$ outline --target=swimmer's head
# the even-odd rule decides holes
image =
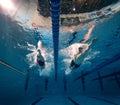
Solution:
[[[40,49],[37,49],[37,51],[40,55],[41,53]]]
[[[81,47],[78,48],[80,53],[81,52],[83,51],[83,48]]]
[[[38,49],[41,49],[42,47],[42,42],[40,41],[38,41]]]

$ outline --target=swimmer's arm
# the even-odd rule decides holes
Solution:
[[[96,25],[92,25],[90,29],[89,29],[87,34],[85,36],[83,41],[81,42],[85,43],[90,37],[93,30],[95,26]]]

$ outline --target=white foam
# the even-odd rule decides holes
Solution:
[[[69,75],[72,71],[72,70],[68,68],[65,72],[66,75]]]

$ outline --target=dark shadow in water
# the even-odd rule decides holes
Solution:
[[[84,76],[86,76],[101,69],[106,66],[110,64],[118,61],[119,59],[120,61],[120,53],[117,54],[111,58],[101,63],[91,70],[91,71],[84,73]],[[82,76],[80,76],[75,79],[75,80],[79,80]]]
[[[99,101],[103,101],[110,104],[115,105],[120,105],[116,103],[109,100],[104,99],[95,97],[91,97],[89,98],[93,98]]]
[[[70,101],[75,105],[80,105],[78,103],[69,97],[68,98],[69,102]]]
[[[35,105],[40,102],[43,98],[44,97],[40,97],[40,98],[31,104],[31,105]]]

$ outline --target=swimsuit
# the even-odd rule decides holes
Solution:
[[[74,67],[77,68],[81,65],[76,64],[72,59],[70,66],[70,67]]]
[[[45,62],[43,62],[39,59],[37,59],[37,63],[41,66],[45,66]]]

